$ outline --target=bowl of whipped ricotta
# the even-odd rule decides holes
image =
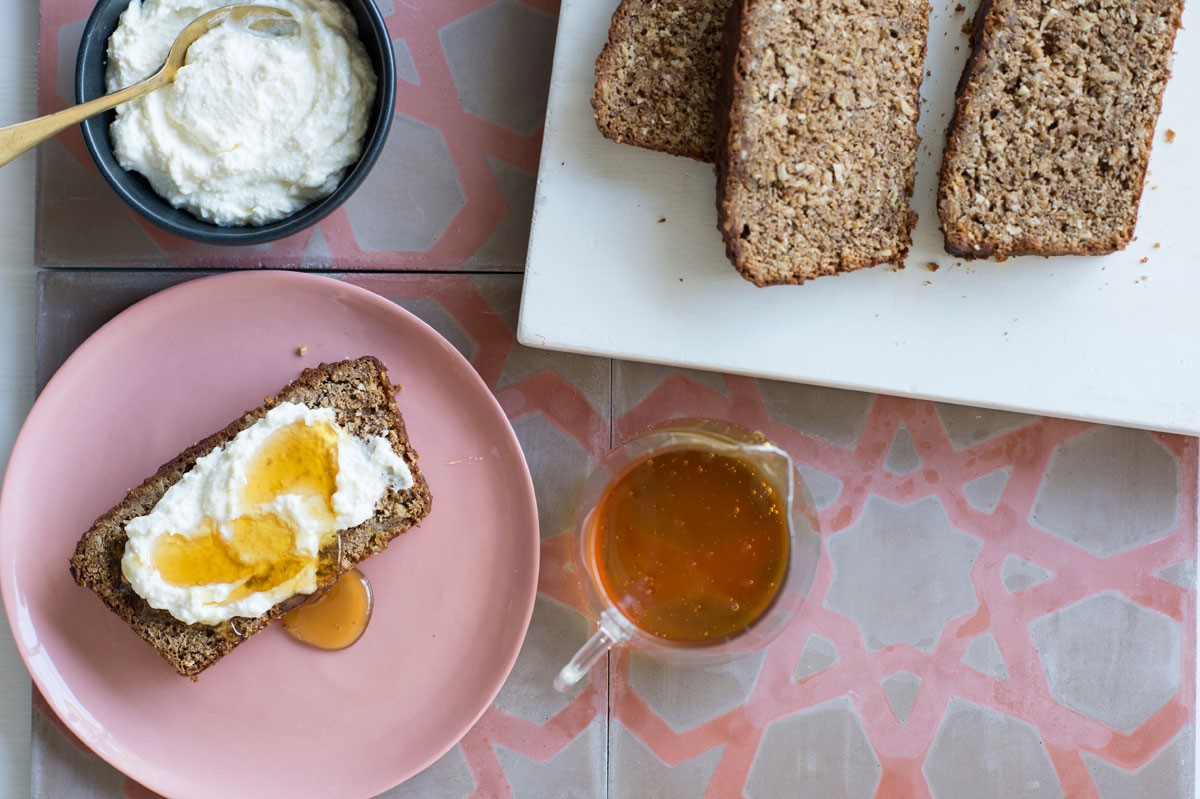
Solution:
[[[382,16],[371,0],[255,0],[290,12],[298,24],[285,32],[263,32],[243,23],[227,22],[206,33],[189,48],[185,63],[172,84],[82,123],[84,141],[101,174],[126,202],[153,224],[173,234],[206,244],[253,245],[299,233],[338,207],[363,181],[382,149],[391,125],[395,92],[395,75],[390,36]],[[83,102],[127,86],[157,71],[181,28],[201,14],[228,4],[231,0],[100,0],[84,27],[76,68],[76,100]]]

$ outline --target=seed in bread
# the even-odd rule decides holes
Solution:
[[[1182,0],[983,0],[974,25],[971,56],[961,80],[940,175],[938,207],[948,253],[969,258],[1002,257],[1025,254],[1103,254],[1124,248],[1132,237],[1175,36],[1182,9]]]
[[[375,505],[374,514],[361,524],[339,532],[333,545],[321,550],[317,574],[317,590],[322,590],[365,558],[384,549],[394,538],[422,520],[430,509],[431,497],[394,399],[395,392],[380,361],[370,356],[308,369],[261,406],[246,412],[224,429],[181,453],[97,520],[82,537],[71,560],[71,572],[77,584],[89,588],[182,675],[194,677],[306,598],[302,595],[283,600],[255,618],[236,617],[216,624],[184,623],[165,610],[155,609],[133,590],[121,571],[127,541],[126,524],[150,513],[171,487],[177,485],[201,458],[228,444],[282,403],[298,403],[311,408],[332,408],[338,427],[359,438],[383,437],[412,473],[411,488],[388,487]]]
[[[717,116],[717,209],[728,256],[744,277],[758,285],[786,284],[888,262],[900,264],[907,253],[916,216],[910,207],[919,141],[916,128],[929,13],[928,0],[737,0],[726,31]]]
[[[722,34],[731,0],[622,0],[612,18],[608,39],[596,62],[596,81],[592,101],[599,132],[614,141],[711,162],[715,156],[714,113]]]

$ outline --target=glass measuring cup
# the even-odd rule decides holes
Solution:
[[[585,482],[576,520],[576,563],[589,600],[598,617],[597,629],[554,680],[559,692],[571,688],[613,646],[630,646],[665,662],[687,665],[715,664],[761,649],[774,639],[799,609],[812,586],[820,551],[817,519],[810,496],[789,455],[757,433],[728,422],[706,419],[682,419],[664,422],[608,453]]]

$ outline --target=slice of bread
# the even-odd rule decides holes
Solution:
[[[744,277],[758,285],[789,284],[887,262],[900,264],[907,253],[916,216],[910,208],[919,140],[916,129],[930,5],[921,0],[737,0],[726,31],[717,116],[717,210],[728,256]]]
[[[597,127],[602,134],[615,141],[709,162],[715,158],[714,115],[722,33],[731,0],[622,0],[612,18],[608,39],[597,60],[595,86],[592,99]]]
[[[369,520],[339,534],[340,549],[322,555],[318,576],[319,591],[367,557],[384,549],[391,540],[422,520],[431,509],[430,491],[417,466],[417,454],[410,443],[383,364],[371,355],[355,359],[304,370],[300,376],[258,407],[244,413],[227,427],[196,444],[165,465],[94,523],[81,539],[71,560],[71,573],[77,583],[94,591],[107,604],[183,676],[194,677],[308,597],[298,596],[280,603],[258,618],[236,618],[214,626],[182,623],[165,611],[151,608],[130,586],[121,573],[121,562],[126,542],[125,523],[151,511],[167,490],[186,474],[200,457],[227,443],[281,402],[301,403],[314,408],[333,408],[338,424],[354,436],[385,436],[413,473],[414,485],[406,490],[387,489]]]
[[[1182,8],[1182,0],[983,0],[974,25],[972,53],[960,83],[940,176],[938,207],[948,253],[968,258],[1000,257],[1024,254],[1103,254],[1124,248],[1133,235],[1143,183]]]

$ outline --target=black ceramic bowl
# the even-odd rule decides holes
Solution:
[[[391,41],[382,15],[371,0],[342,0],[356,20],[359,35],[376,73],[377,89],[369,120],[361,157],[349,170],[333,193],[277,221],[257,226],[225,227],[202,221],[185,210],[175,208],[158,195],[142,175],[122,169],[113,152],[109,129],[116,113],[112,111],[87,119],[81,126],[85,143],[101,174],[126,202],[149,221],[170,233],[206,244],[223,245],[252,245],[279,239],[296,233],[312,225],[342,204],[360,185],[383,148],[391,123],[396,81]],[[130,0],[99,0],[84,28],[76,66],[76,100],[82,102],[104,95],[107,59],[107,43]]]

